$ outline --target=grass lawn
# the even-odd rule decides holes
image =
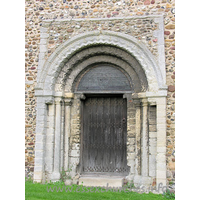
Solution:
[[[28,200],[93,200],[91,199],[100,200],[104,199],[127,200],[167,200],[167,198],[160,194],[155,194],[151,193],[147,194],[145,193],[141,194],[134,192],[125,192],[123,191],[119,192],[107,191],[104,189],[88,188],[80,186],[75,185],[71,186],[66,186],[62,183],[58,183],[54,184],[53,183],[47,184],[33,183],[29,181],[25,181],[25,199]],[[61,192],[58,188],[60,187],[61,191],[63,189]],[[56,189],[59,190],[60,191],[56,191]],[[65,191],[68,190],[67,192]]]

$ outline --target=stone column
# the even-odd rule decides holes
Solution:
[[[141,174],[143,177],[147,177],[148,175],[148,144],[148,113],[148,102],[145,98],[141,100],[142,104],[142,123],[141,140],[141,151],[142,149],[141,156]]]
[[[45,171],[46,171],[48,176],[47,178],[49,181],[51,177],[49,177],[53,170],[53,157],[54,141],[55,123],[55,104],[53,100],[47,102],[46,103],[48,107],[48,113],[47,130],[46,139],[45,162]]]
[[[136,110],[135,117],[136,120],[135,125],[136,144],[135,152],[136,156],[135,161],[135,175],[141,175],[141,163],[140,165],[141,161],[141,148],[140,139],[141,135],[140,137],[141,129],[141,121],[140,112],[141,108],[140,103],[140,99],[136,98],[133,98],[133,101],[135,105]]]
[[[64,119],[65,121],[65,111],[64,100],[62,100],[61,103],[61,143],[60,141],[61,146],[60,161],[60,170],[61,172],[64,168],[64,138],[65,132],[64,134],[65,129],[64,124],[65,124]]]
[[[71,126],[70,122],[71,108],[72,102],[72,98],[66,98],[64,99],[65,107],[65,123],[64,132],[65,130],[64,137],[64,171],[67,171],[69,168],[69,141]]]
[[[55,101],[56,108],[55,117],[55,134],[54,151],[54,166],[52,176],[52,181],[58,181],[60,178],[60,165],[61,147],[61,98],[56,98]]]
[[[161,98],[157,98],[157,148],[156,167],[156,171],[157,187],[161,182],[165,187],[166,185],[166,97],[159,97]]]

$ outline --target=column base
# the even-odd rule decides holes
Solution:
[[[143,186],[141,185],[147,186],[151,186],[153,182],[153,178],[151,177],[144,177],[139,175],[135,175],[137,176],[134,176],[134,185]]]
[[[60,179],[60,172],[53,172],[51,175],[51,181],[54,182],[61,180]]]

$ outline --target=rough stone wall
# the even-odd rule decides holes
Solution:
[[[51,54],[55,49],[65,41],[75,36],[89,31],[100,30],[106,30],[125,33],[134,37],[146,44],[146,45],[152,53],[153,55],[157,56],[157,41],[156,36],[152,32],[158,28],[156,24],[153,19],[119,19],[111,18],[108,20],[98,20],[64,21],[59,23],[50,21],[51,22],[43,22],[42,26],[49,28],[47,33],[51,36],[48,39],[48,55],[46,55],[46,60]]]
[[[165,37],[165,55],[168,91],[167,102],[167,179],[171,182],[175,181],[174,177],[175,159],[175,85],[175,4],[175,0],[89,0],[91,1],[82,0],[25,0],[25,11],[26,15],[25,24],[25,103],[25,163],[27,172],[33,172],[34,160],[35,134],[36,99],[34,95],[34,88],[36,84],[40,38],[40,27],[45,25],[44,24],[43,20],[54,19],[72,19],[85,18],[86,20],[78,23],[74,21],[65,24],[61,27],[57,26],[55,30],[49,30],[53,34],[49,39],[49,48],[47,58],[54,51],[56,47],[69,38],[81,32],[93,30],[103,29],[117,31],[133,35],[135,37],[144,42],[153,54],[156,55],[157,50],[156,45],[157,39],[152,36],[152,30],[157,28],[156,24],[149,22],[145,24],[146,28],[149,32],[144,32],[143,28],[144,22],[142,25],[138,20],[134,24],[130,24],[124,20],[113,20],[117,17],[140,16],[163,14],[164,18],[165,29],[164,33]],[[103,23],[96,23],[88,21],[87,18],[109,18],[110,20]]]

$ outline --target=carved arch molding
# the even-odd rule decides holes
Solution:
[[[166,135],[165,127],[166,107],[166,89],[163,69],[158,66],[155,58],[146,47],[134,38],[121,33],[114,33],[108,31],[104,33],[94,32],[85,33],[75,37],[61,45],[45,62],[41,59],[38,69],[38,77],[36,89],[37,105],[36,128],[36,135],[34,181],[49,180],[57,181],[63,168],[66,172],[71,166],[71,177],[76,181],[80,175],[81,151],[80,139],[81,135],[81,101],[86,98],[79,86],[85,75],[89,74],[96,67],[107,66],[119,71],[115,73],[130,84],[127,87],[128,92],[121,90],[121,92],[127,100],[127,164],[131,169],[126,179],[134,180],[134,183],[147,185],[152,184],[155,178],[157,184],[161,183],[166,184],[166,165],[165,161]],[[39,54],[41,58],[46,51]],[[151,117],[148,116],[152,113]]]
[[[100,45],[102,46],[96,46],[88,47],[79,51],[70,58],[65,64],[62,69],[58,72],[58,76],[56,77],[55,92],[64,92],[68,93],[76,91],[76,83],[83,73],[84,74],[87,69],[95,65],[104,64],[110,64],[119,68],[125,71],[129,76],[135,92],[142,92],[147,90],[148,86],[147,79],[145,73],[136,59],[125,51],[116,47],[112,46]]]

